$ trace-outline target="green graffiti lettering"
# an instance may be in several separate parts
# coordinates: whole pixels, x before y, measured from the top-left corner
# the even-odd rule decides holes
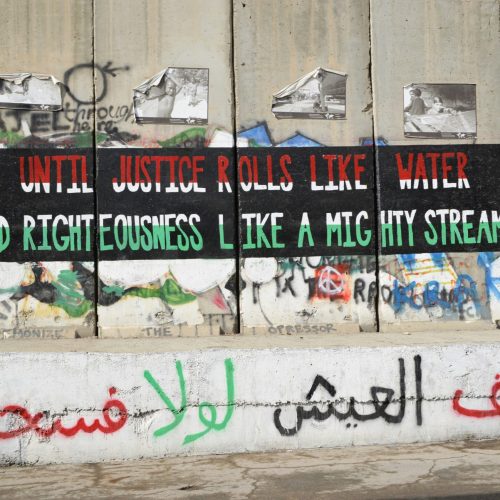
[[[234,371],[234,367],[231,358],[224,359],[226,381],[227,399],[226,410],[224,418],[219,423],[217,420],[217,410],[216,405],[205,401],[201,403],[198,408],[198,418],[205,429],[199,432],[186,435],[183,441],[183,445],[196,441],[211,431],[220,431],[225,429],[231,419],[234,412],[235,402]],[[148,370],[144,370],[144,376],[149,383],[172,414],[174,418],[172,422],[154,431],[153,435],[156,437],[164,436],[178,426],[183,420],[187,410],[187,406],[186,385],[181,361],[176,361],[176,367],[180,390],[181,401],[178,409],[173,402],[163,390],[157,381]],[[208,411],[208,417],[204,414]]]
[[[412,224],[408,224],[408,246],[413,247],[414,245],[414,241],[413,228]]]
[[[36,247],[35,243],[31,234],[34,229],[35,224],[33,219],[29,226],[24,225],[23,232],[23,249],[24,251],[29,250],[34,250],[37,248]]]
[[[342,229],[340,224],[327,224],[327,245],[328,247],[332,246],[334,233],[337,233],[337,246],[341,247],[342,245]]]
[[[425,230],[424,233],[424,237],[425,239],[428,244],[433,246],[437,244],[438,240],[438,233],[436,229],[430,220],[426,220],[427,224],[429,228],[429,230]]]
[[[347,248],[351,248],[356,246],[356,242],[352,240],[351,230],[351,226],[350,224],[346,224],[344,229],[345,231],[345,240],[343,244],[343,247]]]
[[[257,224],[256,227],[256,232],[257,248],[263,248],[263,246],[266,248],[273,248],[266,235],[264,231],[264,226],[262,225]]]
[[[0,253],[4,251],[9,246],[11,239],[10,233],[10,229],[7,222],[4,218],[0,216]],[[5,225],[2,224],[2,218],[3,220]]]
[[[198,251],[202,250],[203,246],[203,238],[201,233],[200,233],[195,225],[190,225],[191,231],[193,232],[194,236],[190,236],[189,239],[193,250]]]
[[[381,229],[382,243],[382,247],[394,246],[394,240],[393,227],[391,223],[387,223],[385,224],[381,224]]]
[[[111,232],[111,228],[109,227],[102,226],[98,229],[99,241],[99,247],[101,251],[107,251],[114,250],[114,245],[105,243],[104,238],[106,236],[104,236],[106,232]]]
[[[211,430],[219,431],[225,429],[233,414],[235,403],[234,378],[234,367],[232,362],[229,358],[224,361],[226,374],[227,400],[226,413],[224,418],[221,423],[217,423],[217,410],[214,404],[206,402],[202,402],[198,408],[198,416],[201,422],[206,428],[206,429],[197,433],[191,434],[185,437],[183,444],[187,444],[201,438]],[[204,414],[204,410],[206,407],[210,413],[210,417],[208,420]]]
[[[496,234],[495,232],[495,237],[494,239],[489,224],[485,222],[480,222],[478,230],[477,243],[481,243],[482,242],[483,234],[484,233],[488,243],[490,244],[492,243],[496,243]]]
[[[165,404],[174,417],[174,421],[171,423],[154,431],[154,436],[159,437],[165,435],[179,425],[183,419],[186,411],[187,401],[184,376],[183,373],[182,364],[180,361],[176,361],[176,368],[179,381],[181,396],[181,403],[179,409],[177,409],[170,399],[165,393],[161,387],[148,370],[144,370],[144,376],[154,389]]]
[[[372,235],[372,231],[370,230],[362,230],[362,228],[360,224],[356,224],[355,227],[356,234],[356,238],[360,246],[366,246],[370,243]],[[362,235],[366,236],[364,237],[364,239]]]

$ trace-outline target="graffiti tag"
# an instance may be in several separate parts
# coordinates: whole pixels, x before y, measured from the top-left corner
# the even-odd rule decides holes
[[[452,403],[454,410],[458,413],[465,416],[477,418],[482,418],[500,416],[500,403],[497,401],[500,396],[500,374],[496,374],[495,378],[496,382],[492,385],[491,394],[489,398],[492,408],[488,410],[470,409],[462,406],[460,400],[463,394],[463,391],[459,389],[455,392]]]
[[[102,411],[104,423],[102,423],[96,418],[92,423],[87,424],[82,416],[79,418],[75,425],[68,427],[63,425],[60,418],[55,419],[50,426],[44,427],[41,423],[46,416],[46,412],[39,412],[33,415],[24,407],[17,405],[6,405],[0,412],[0,418],[10,415],[18,418],[20,425],[6,431],[0,431],[0,439],[8,439],[16,437],[31,431],[35,432],[38,436],[47,438],[57,433],[69,438],[80,432],[87,433],[92,433],[99,431],[104,434],[110,434],[118,431],[124,426],[127,420],[127,410],[123,402],[113,398],[117,388],[111,387],[109,391],[110,398],[105,404]]]
[[[184,445],[197,440],[213,430],[218,431],[225,429],[233,414],[235,403],[234,374],[234,367],[231,359],[228,358],[224,360],[227,391],[227,403],[225,416],[221,422],[217,422],[217,410],[216,405],[208,402],[202,402],[198,407],[198,418],[205,429],[196,433],[186,435],[183,442]],[[144,370],[144,376],[151,385],[173,416],[172,422],[154,431],[153,435],[156,437],[164,436],[181,424],[188,409],[185,380],[181,361],[176,361],[176,367],[179,383],[181,397],[179,406],[177,408],[175,405],[148,370]],[[209,414],[208,419],[205,415],[206,410]]]
[[[329,400],[326,411],[322,411],[314,404],[311,409],[306,409],[300,404],[296,409],[296,422],[294,426],[289,428],[283,426],[280,419],[282,408],[277,408],[274,412],[274,425],[282,436],[293,436],[301,430],[304,420],[313,419],[317,421],[323,421],[332,416],[341,421],[351,418],[361,422],[381,418],[386,422],[392,424],[400,424],[405,415],[406,405],[406,376],[404,359],[399,358],[399,389],[400,395],[399,399],[394,399],[395,391],[390,388],[375,386],[370,387],[371,403],[374,408],[374,412],[365,414],[357,411],[355,398],[350,396],[347,412],[336,410],[334,401]],[[421,365],[421,356],[417,355],[414,358],[416,393],[416,415],[417,425],[422,425],[422,393],[421,382],[422,378]],[[323,387],[333,399],[337,392],[334,386],[321,375],[317,375],[306,397],[306,401],[310,401],[318,387]],[[398,411],[395,415],[386,411],[390,403],[399,403]]]

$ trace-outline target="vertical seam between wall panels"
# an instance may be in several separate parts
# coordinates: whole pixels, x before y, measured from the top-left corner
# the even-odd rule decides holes
[[[93,183],[94,221],[94,315],[95,319],[94,330],[94,336],[98,337],[99,327],[98,315],[99,271],[98,235],[99,227],[98,217],[97,180],[98,171],[97,158],[97,133],[96,126],[97,122],[96,115],[96,81],[95,58],[95,0],[91,0],[91,16],[92,30],[91,34],[92,66],[92,85],[93,119],[92,148],[94,173],[93,177],[94,181]]]
[[[241,334],[240,295],[240,247],[239,204],[238,171],[237,166],[238,158],[237,141],[236,118],[236,108],[237,104],[236,97],[235,51],[234,36],[234,16],[235,12],[234,7],[233,0],[228,0],[230,7],[230,56],[232,104],[231,102],[233,137],[233,156],[234,178],[234,211],[235,209],[234,228],[235,264],[235,291],[236,295],[235,299],[236,309],[236,332]]]
[[[372,105],[372,143],[373,165],[373,183],[375,191],[374,202],[374,226],[376,242],[375,265],[375,275],[376,293],[374,303],[374,307],[376,327],[376,331],[380,333],[379,302],[379,229],[378,212],[380,205],[380,192],[378,184],[378,149],[376,144],[375,127],[375,101],[373,79],[373,68],[372,45],[373,38],[372,35],[372,14],[373,0],[369,0],[368,20],[369,30],[369,57],[368,74],[371,97]]]

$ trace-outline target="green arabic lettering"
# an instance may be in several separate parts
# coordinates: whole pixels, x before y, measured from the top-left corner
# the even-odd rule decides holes
[[[217,410],[214,404],[206,402],[201,403],[198,409],[198,416],[201,422],[206,428],[206,429],[197,433],[188,435],[184,439],[183,444],[187,444],[201,438],[211,430],[219,431],[225,429],[233,414],[235,402],[234,379],[234,367],[231,359],[227,358],[224,362],[226,375],[227,397],[227,404],[225,416],[221,423],[217,423]],[[210,411],[210,419],[205,418],[204,412],[205,407]]]
[[[158,429],[154,432],[154,436],[159,437],[165,435],[180,424],[184,417],[187,407],[187,401],[184,376],[183,373],[182,364],[180,361],[176,361],[176,368],[179,380],[181,395],[181,404],[179,409],[177,409],[170,399],[165,393],[161,387],[148,370],[144,370],[144,376],[151,385],[174,416],[174,421],[167,425]]]
[[[208,402],[201,402],[198,408],[198,416],[200,421],[205,427],[205,429],[197,433],[187,435],[184,439],[183,444],[188,444],[202,437],[212,430],[219,431],[225,429],[231,418],[234,412],[235,400],[234,375],[234,367],[231,358],[224,359],[226,380],[227,398],[226,412],[223,419],[219,424],[217,421],[217,410],[216,405]],[[157,381],[148,370],[144,370],[144,376],[165,404],[174,417],[174,421],[169,424],[154,431],[154,436],[157,437],[163,436],[179,425],[183,420],[187,407],[187,402],[185,381],[181,362],[176,360],[176,366],[181,394],[181,404],[178,410],[171,400],[165,393]],[[205,417],[205,408],[209,413],[209,417]]]

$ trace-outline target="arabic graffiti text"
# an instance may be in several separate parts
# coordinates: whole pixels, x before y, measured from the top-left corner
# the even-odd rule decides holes
[[[371,397],[370,402],[375,410],[371,413],[359,412],[356,407],[356,401],[354,397],[345,398],[348,402],[347,411],[337,410],[334,399],[337,393],[336,387],[321,375],[316,375],[312,385],[305,398],[307,402],[311,402],[312,406],[309,410],[302,405],[296,406],[296,420],[294,425],[286,428],[281,421],[282,408],[277,408],[274,412],[274,424],[279,433],[283,436],[293,436],[301,430],[304,420],[324,421],[331,417],[341,421],[351,418],[355,421],[362,422],[380,418],[390,424],[400,424],[405,416],[407,398],[406,389],[406,377],[405,362],[403,358],[399,358],[399,398],[394,398],[396,393],[394,389],[372,385],[370,392]],[[415,402],[416,422],[417,426],[422,426],[422,385],[421,356],[417,354],[414,358],[415,386]],[[326,409],[322,411],[312,398],[318,388],[324,388],[330,397],[325,401]],[[398,405],[398,413],[390,413],[386,410],[392,402]]]
[[[217,408],[215,404],[204,401],[199,404],[198,409],[198,416],[200,423],[205,427],[202,430],[185,436],[183,442],[184,445],[197,440],[204,436],[212,430],[216,431],[220,431],[225,429],[231,419],[234,412],[235,402],[234,371],[233,361],[228,358],[224,361],[226,381],[227,403],[225,406],[225,415],[221,421],[217,421]],[[166,425],[154,431],[153,436],[160,437],[164,436],[181,424],[190,406],[187,399],[186,384],[181,361],[176,361],[176,369],[179,383],[180,395],[180,403],[177,408],[170,398],[163,389],[158,382],[148,370],[144,371],[144,376],[171,413],[173,417],[173,421]]]
[[[61,418],[56,418],[50,424],[42,425],[48,416],[47,412],[39,412],[33,415],[24,407],[17,405],[8,405],[0,410],[0,417],[9,418],[6,431],[0,431],[0,439],[8,439],[16,437],[32,431],[40,437],[48,438],[57,433],[65,437],[71,437],[81,432],[90,434],[98,431],[104,434],[110,434],[116,432],[122,428],[127,421],[128,416],[126,407],[122,401],[112,398],[116,393],[116,389],[112,386],[109,390],[110,399],[104,404],[102,411],[104,423],[96,419],[90,425],[81,416],[74,425],[70,426],[63,425]]]
[[[499,400],[500,396],[500,374],[496,374],[495,378],[496,382],[494,382],[491,388],[491,393],[488,399],[492,409],[473,409],[462,406],[461,399],[463,395],[463,391],[459,389],[455,392],[452,402],[453,408],[457,413],[464,416],[476,418],[496,417],[500,416],[500,404]]]

